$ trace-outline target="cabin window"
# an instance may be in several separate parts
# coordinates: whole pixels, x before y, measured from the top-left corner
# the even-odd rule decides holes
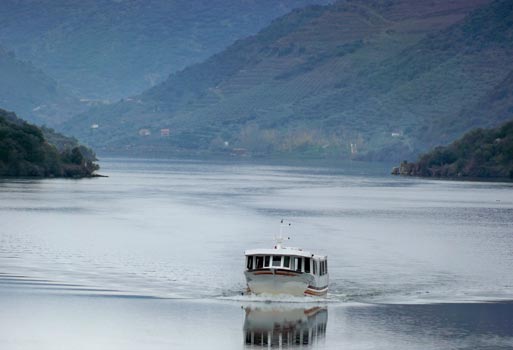
[[[252,256],[248,256],[247,259],[247,269],[251,270],[253,267],[253,258]]]
[[[290,257],[288,256],[284,256],[284,261],[283,266],[287,268],[291,267],[290,266]]]
[[[295,270],[295,258],[291,257],[290,262],[290,268],[291,270]]]
[[[264,261],[264,257],[262,256],[256,256],[256,268],[259,269],[263,268]]]
[[[313,274],[316,275],[317,273],[318,268],[317,267],[317,261],[314,260],[312,261],[313,265]]]
[[[277,267],[281,266],[281,258],[283,257],[279,256],[273,256],[273,258],[272,263],[273,267]]]
[[[320,262],[320,274],[321,276],[327,274],[327,261],[325,260]]]
[[[320,274],[321,276],[324,275],[324,262],[322,261],[320,261]]]
[[[312,259],[308,258],[303,259],[305,260],[304,264],[306,265],[304,267],[305,273],[310,273],[310,260]]]
[[[302,270],[302,258],[295,258],[296,264],[296,271],[301,272]]]
[[[265,256],[264,265],[264,267],[269,267],[270,265],[270,256]]]

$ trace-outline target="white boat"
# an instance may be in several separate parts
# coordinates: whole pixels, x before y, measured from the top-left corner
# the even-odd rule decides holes
[[[297,296],[311,295],[316,296],[323,296],[327,294],[328,290],[329,276],[328,271],[327,256],[317,255],[302,249],[283,246],[282,227],[279,236],[276,240],[276,245],[270,249],[254,249],[245,251],[246,261],[246,269],[244,272],[246,279],[248,291],[254,294],[283,294]]]

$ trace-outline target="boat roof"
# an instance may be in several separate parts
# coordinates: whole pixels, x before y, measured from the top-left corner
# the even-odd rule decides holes
[[[317,259],[327,259],[327,256],[317,255],[299,248],[291,247],[279,247],[275,248],[268,248],[254,249],[246,250],[245,253],[246,256],[261,255],[285,255],[303,257],[307,257]]]

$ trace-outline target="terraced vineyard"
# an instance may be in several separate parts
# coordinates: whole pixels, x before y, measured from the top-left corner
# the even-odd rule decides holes
[[[69,131],[81,136],[91,144],[105,151],[137,150],[187,153],[208,152],[229,152],[233,148],[245,148],[253,155],[268,155],[299,152],[320,156],[353,157],[371,159],[401,159],[411,157],[434,145],[449,141],[485,119],[492,124],[500,123],[506,116],[501,114],[455,125],[455,118],[465,119],[464,110],[471,104],[483,99],[513,70],[512,62],[513,46],[511,22],[513,10],[509,1],[416,1],[396,0],[388,2],[355,0],[297,10],[277,20],[256,35],[236,42],[224,51],[199,64],[191,66],[173,75],[167,80],[130,101],[91,111],[68,125]],[[162,138],[157,131],[161,128],[171,128],[170,137]],[[152,131],[150,136],[140,137],[137,133],[142,127]],[[87,127],[97,122],[101,127],[92,135]]]

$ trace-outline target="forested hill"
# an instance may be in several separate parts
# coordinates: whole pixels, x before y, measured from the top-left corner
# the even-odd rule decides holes
[[[25,61],[29,60],[53,77],[68,91],[81,98],[114,100],[138,93],[163,80],[171,73],[220,51],[237,39],[256,32],[275,18],[285,14],[294,8],[312,4],[326,4],[328,0],[103,0],[54,0],[46,1],[24,0],[2,0],[0,12],[0,42]]]
[[[490,179],[494,178],[513,179],[513,120],[499,127],[492,129],[478,129],[470,131],[460,139],[445,147],[438,147],[426,154],[422,155],[416,163],[402,163],[400,172],[404,175],[431,177],[436,177]]]
[[[99,168],[94,162],[94,153],[90,150],[77,144],[75,140],[67,138],[49,129],[43,130],[20,119],[14,114],[0,109],[0,176],[61,177],[90,177]],[[49,142],[55,142],[55,145]]]
[[[416,155],[435,145],[446,143],[473,127],[501,123],[508,117],[503,113],[476,117],[464,112],[478,101],[488,101],[513,70],[513,43],[512,37],[513,2],[508,0],[444,1],[405,0],[377,1],[352,0],[300,9],[278,19],[256,35],[236,42],[225,50],[203,62],[172,75],[168,80],[138,96],[107,107],[90,110],[67,125],[67,131],[83,138],[100,151],[137,151],[147,153],[165,150],[182,153],[207,152],[234,152],[265,156],[300,153],[306,155],[398,160]],[[89,127],[94,124],[100,125],[93,133]]]
[[[63,90],[56,81],[30,63],[19,60],[13,53],[0,46],[0,105],[10,110],[15,110],[32,122],[50,125],[58,124],[71,116],[71,114],[79,112],[83,108],[77,99]]]

